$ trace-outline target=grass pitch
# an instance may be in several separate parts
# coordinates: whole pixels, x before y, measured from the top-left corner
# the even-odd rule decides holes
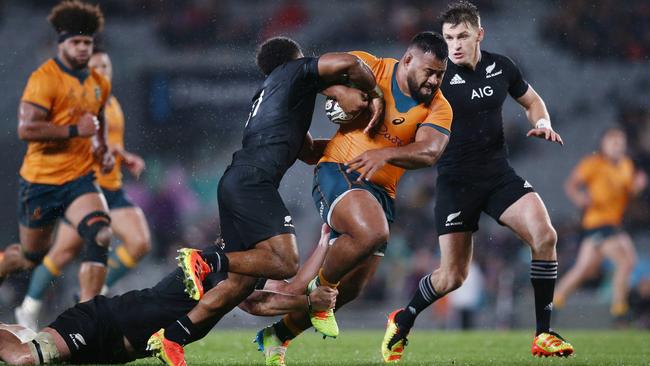
[[[574,356],[566,359],[555,358],[541,359],[532,357],[530,353],[531,332],[490,331],[456,332],[414,330],[409,338],[410,342],[400,365],[408,366],[423,365],[550,365],[557,366],[590,365],[650,365],[650,332],[632,331],[563,331],[562,335],[574,345],[576,352]],[[307,331],[292,343],[287,353],[286,360],[288,366],[344,365],[381,365],[380,345],[383,335],[382,330],[370,331],[343,330],[339,338],[324,340],[312,331]],[[203,340],[186,347],[186,358],[188,365],[264,365],[263,355],[256,350],[256,344],[251,343],[255,334],[254,330],[234,330],[230,331],[215,331]],[[143,359],[131,365],[159,364],[155,359]]]

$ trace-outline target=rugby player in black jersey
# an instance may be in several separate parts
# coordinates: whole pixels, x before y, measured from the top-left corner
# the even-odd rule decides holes
[[[450,141],[445,152],[438,163],[437,197],[435,211],[441,256],[439,269],[421,279],[418,290],[404,309],[399,309],[390,314],[382,349],[386,362],[397,361],[401,358],[408,334],[420,312],[438,299],[461,286],[467,276],[473,248],[472,233],[478,230],[478,222],[481,212],[485,212],[502,225],[507,227],[531,247],[532,257],[530,276],[534,291],[537,326],[532,346],[532,354],[539,356],[567,356],[573,353],[573,347],[550,328],[554,286],[557,275],[556,234],[544,204],[530,183],[518,176],[508,163],[503,131],[502,107],[508,94],[524,108],[527,118],[533,127],[527,135],[563,144],[561,136],[552,129],[549,115],[543,100],[523,78],[521,72],[509,58],[479,49],[485,33],[481,26],[479,12],[472,3],[461,1],[452,4],[441,16],[443,36],[448,46],[450,60],[441,89],[454,111]]]
[[[37,333],[19,325],[0,324],[0,361],[15,365],[45,364],[67,362],[75,364],[88,364],[123,363],[152,355],[146,349],[147,339],[157,330],[184,315],[196,305],[197,301],[190,299],[186,294],[182,271],[179,267],[151,288],[132,291],[110,298],[99,295],[87,302],[79,303],[60,314],[55,321]],[[307,309],[325,310],[334,306],[337,291],[326,287],[319,287],[306,298],[303,285],[318,272],[328,247],[330,229],[324,224],[319,243],[311,258],[304,264],[292,282],[268,280],[257,282],[256,291],[238,306],[243,310],[257,316],[272,316]],[[226,277],[222,271],[207,275],[203,283],[206,289],[212,288]],[[212,323],[202,329],[203,334],[210,330]]]
[[[316,95],[332,84],[356,85],[357,90],[340,96],[338,101],[344,111],[350,112],[348,104],[353,104],[359,111],[367,107],[372,114],[365,131],[370,133],[375,125],[383,119],[384,102],[372,72],[365,63],[355,56],[347,53],[327,53],[318,57],[304,57],[299,45],[293,40],[283,37],[266,40],[257,51],[256,61],[266,78],[253,97],[252,106],[244,131],[242,148],[234,153],[232,161],[219,182],[218,195],[223,250],[201,251],[186,248],[181,250],[180,264],[187,276],[189,295],[200,302],[189,313],[153,335],[149,341],[149,348],[165,363],[176,365],[184,363],[181,346],[201,337],[203,329],[212,325],[249,295],[254,289],[256,278],[285,279],[294,276],[298,269],[298,256],[294,225],[278,191],[281,179],[298,158],[309,160],[314,156],[321,156],[325,145],[312,142],[309,133]],[[204,274],[213,272],[228,273],[228,279],[204,294],[201,285]]]

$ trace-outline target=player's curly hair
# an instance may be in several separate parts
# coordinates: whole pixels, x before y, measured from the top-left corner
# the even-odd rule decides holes
[[[59,34],[65,33],[73,35],[86,35],[91,36],[103,29],[104,21],[104,16],[98,5],[87,4],[77,0],[64,0],[52,9],[47,19]]]
[[[290,38],[284,37],[273,37],[263,42],[258,48],[256,56],[256,63],[257,65],[265,75],[269,75],[275,68],[289,61],[297,58],[302,52],[298,43]]]
[[[441,24],[448,23],[454,25],[454,26],[463,23],[468,23],[475,27],[480,27],[480,15],[477,7],[471,2],[465,0],[462,0],[449,4],[447,10],[440,15]]]
[[[425,31],[419,33],[412,38],[410,43],[410,47],[415,47],[419,49],[425,53],[431,53],[435,55],[438,60],[446,60],[448,56],[448,48],[446,43],[443,38],[439,33],[430,31]]]

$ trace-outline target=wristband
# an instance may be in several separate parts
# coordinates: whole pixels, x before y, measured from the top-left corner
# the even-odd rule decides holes
[[[312,306],[311,301],[309,295],[309,294],[306,295],[308,307],[309,312],[312,312]]]
[[[383,93],[381,89],[378,85],[376,85],[373,90],[368,92],[368,95],[371,99],[376,98],[383,98]]]
[[[544,128],[552,130],[551,122],[548,120],[544,118],[542,118],[538,120],[535,125],[535,128],[540,129],[544,129]]]
[[[69,133],[69,138],[71,138],[79,136],[78,127],[77,125],[70,125],[68,129]]]

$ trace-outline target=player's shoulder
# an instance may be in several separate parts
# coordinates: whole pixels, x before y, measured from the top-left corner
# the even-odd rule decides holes
[[[48,59],[40,65],[37,69],[32,72],[32,77],[43,78],[54,77],[59,74],[61,70],[54,59]]]
[[[266,80],[268,81],[279,80],[293,77],[302,70],[305,70],[305,67],[309,71],[317,73],[318,69],[318,57],[303,57],[297,59],[291,60],[282,64],[278,66],[267,76]]]
[[[428,108],[432,111],[447,111],[451,114],[452,113],[452,109],[451,105],[440,88],[438,90]]]
[[[110,88],[111,84],[109,80],[103,75],[98,72],[95,69],[91,68],[89,70],[90,74],[89,74],[91,78],[96,81],[96,83],[100,85],[103,88]]]
[[[481,50],[482,56],[486,63],[498,65],[502,67],[504,66],[509,69],[514,68],[518,68],[517,64],[513,60],[512,58],[503,54]]]

